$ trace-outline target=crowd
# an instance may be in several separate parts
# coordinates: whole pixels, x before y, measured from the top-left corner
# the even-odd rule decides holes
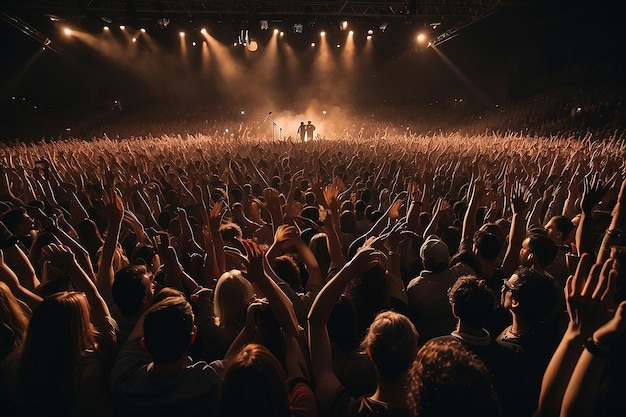
[[[371,127],[366,120],[366,134],[347,133],[339,140],[274,142],[254,132],[236,141],[212,134],[165,135],[122,139],[66,140],[0,146],[0,415],[95,416],[566,416],[613,416],[625,414],[626,262],[626,143],[620,138],[535,138],[514,134],[406,134],[404,127]]]

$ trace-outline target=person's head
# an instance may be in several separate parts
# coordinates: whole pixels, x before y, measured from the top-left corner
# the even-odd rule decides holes
[[[418,352],[410,372],[409,381],[409,402],[412,413],[421,417],[500,417],[502,413],[494,390],[490,372],[479,358],[467,350],[460,341],[453,339],[434,339],[425,343]]]
[[[89,219],[83,219],[78,225],[77,232],[79,239],[80,243],[89,253],[91,257],[95,257],[99,248],[103,245],[104,241],[100,233],[96,224],[93,220]]]
[[[361,345],[372,359],[380,379],[385,380],[391,380],[403,377],[409,369],[416,355],[419,336],[413,324],[405,315],[392,311],[385,311],[378,314],[370,326]]]
[[[188,349],[195,339],[196,329],[194,325],[194,316],[190,303],[182,296],[171,296],[150,307],[145,315],[143,325],[144,335],[141,342],[143,347],[149,352],[156,364],[172,364],[187,356]]]
[[[502,241],[498,237],[491,233],[480,230],[475,233],[473,240],[473,249],[475,254],[486,261],[492,262],[496,260],[502,250]]]
[[[19,390],[25,405],[31,409],[47,409],[50,416],[69,411],[73,399],[73,391],[76,375],[75,369],[84,359],[92,354],[96,346],[96,330],[90,320],[89,306],[85,294],[76,292],[60,292],[43,299],[33,312],[24,343],[18,379]],[[33,387],[41,388],[33,391]]]
[[[289,391],[286,373],[280,363],[267,347],[259,344],[249,344],[227,363],[219,390],[218,415],[225,417],[254,416],[266,416],[287,417],[291,415],[289,407]]]
[[[557,287],[551,278],[542,273],[526,267],[521,267],[515,271],[502,287],[502,305],[518,316],[532,323],[540,322],[554,307],[557,301]]]
[[[522,243],[522,247],[519,256],[519,261],[520,265],[534,268],[542,270],[544,268],[553,261],[556,256],[558,250],[554,241],[545,234],[534,231],[529,233]]]
[[[275,273],[283,280],[288,283],[293,290],[297,292],[303,292],[301,277],[301,271],[293,257],[293,256],[287,254],[276,257],[273,267]]]
[[[313,253],[315,257],[324,276],[328,273],[330,265],[330,257],[328,249],[327,238],[325,233],[316,233],[309,242],[309,247]]]
[[[243,326],[245,319],[248,306],[254,296],[254,291],[249,281],[244,278],[240,270],[233,269],[222,274],[218,280],[215,288],[214,301],[214,313],[220,325],[226,325]]]
[[[493,313],[496,306],[496,297],[490,289],[486,281],[475,276],[468,275],[460,277],[453,285],[448,292],[448,297],[454,314],[460,321],[473,328],[482,328]]]
[[[356,316],[357,324],[357,331],[360,336],[363,336],[379,312],[390,308],[390,300],[386,284],[388,280],[386,269],[383,265],[376,265],[351,280],[343,294],[351,301]]]
[[[241,227],[237,224],[233,222],[228,222],[220,225],[219,230],[225,245],[234,247],[242,251],[244,250],[242,243],[243,235]]]
[[[354,212],[349,210],[344,210],[341,214],[339,220],[340,228],[342,232],[347,233],[355,233],[357,224],[356,221],[356,217]]]
[[[420,255],[425,269],[434,273],[441,272],[449,267],[449,252],[448,247],[437,235],[429,235],[420,248]]]
[[[27,316],[21,307],[18,301],[9,288],[4,282],[0,281],[0,362],[10,353],[20,346],[25,337],[29,321]]]
[[[153,275],[147,269],[145,265],[129,265],[124,267],[115,273],[111,290],[113,299],[123,316],[133,316],[146,310],[151,304],[154,292],[154,282]]]
[[[574,229],[574,225],[570,219],[566,217],[561,215],[557,215],[552,217],[544,227],[547,231],[548,237],[554,241],[558,245],[562,245],[570,240],[570,234]]]
[[[25,208],[21,207],[17,207],[4,213],[2,220],[9,230],[18,237],[22,237],[27,235],[33,230],[35,226],[34,221],[28,214]]]

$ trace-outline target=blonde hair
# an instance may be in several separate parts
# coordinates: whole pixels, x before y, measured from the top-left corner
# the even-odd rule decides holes
[[[223,325],[244,326],[247,308],[254,295],[254,291],[251,284],[242,274],[240,270],[233,269],[222,274],[218,280],[215,288],[214,301],[214,313],[216,317],[216,324]]]

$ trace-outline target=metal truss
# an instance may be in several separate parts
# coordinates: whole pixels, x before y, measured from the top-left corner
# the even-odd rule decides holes
[[[159,0],[151,1],[137,0],[117,1],[95,0],[7,0],[4,7],[16,13],[30,11],[56,15],[66,18],[81,16],[98,15],[120,18],[125,17],[137,20],[162,17],[175,17],[179,16],[230,19],[262,18],[273,19],[301,16],[308,17],[337,17],[371,19],[385,19],[417,17],[443,17],[474,18],[490,13],[499,6],[499,0],[408,0],[404,1],[392,0],[373,1],[363,0],[355,1],[343,0],[339,1],[309,0],[300,1],[290,0]]]

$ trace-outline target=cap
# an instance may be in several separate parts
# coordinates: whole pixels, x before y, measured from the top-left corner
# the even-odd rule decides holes
[[[448,263],[449,261],[449,252],[448,247],[438,236],[434,235],[429,235],[422,245],[420,249],[420,256],[423,261],[427,260],[434,265]]]

